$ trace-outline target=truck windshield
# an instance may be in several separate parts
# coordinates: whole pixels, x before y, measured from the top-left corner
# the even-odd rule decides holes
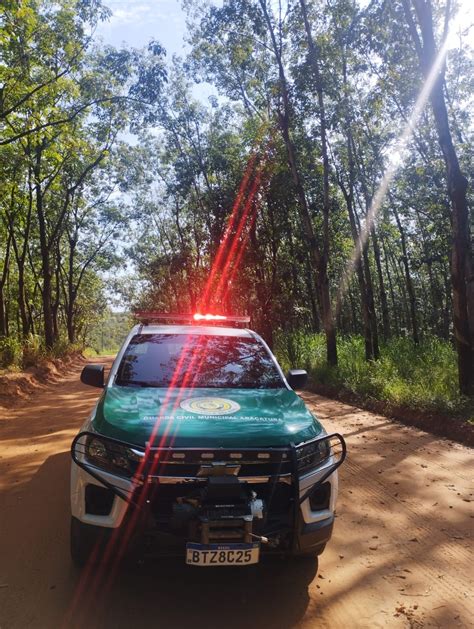
[[[164,387],[263,388],[281,388],[285,385],[271,357],[265,347],[255,338],[211,335],[159,334],[141,334],[133,337],[128,346],[119,367],[115,383],[122,386]]]

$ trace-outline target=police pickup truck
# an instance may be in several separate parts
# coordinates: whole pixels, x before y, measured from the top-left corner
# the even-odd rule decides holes
[[[337,471],[347,451],[341,434],[328,434],[294,391],[304,387],[307,377],[305,370],[290,370],[286,377],[262,337],[244,326],[248,318],[213,315],[171,315],[140,313],[140,323],[131,330],[105,381],[104,366],[93,364],[83,367],[81,382],[103,389],[97,404],[72,443],[71,494],[71,552],[74,563],[99,562],[135,553],[182,556],[189,565],[200,566],[248,565],[257,563],[262,553],[292,555],[321,554],[332,533],[338,486]]]

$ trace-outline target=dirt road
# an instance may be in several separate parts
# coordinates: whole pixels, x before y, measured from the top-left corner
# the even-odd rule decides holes
[[[318,574],[314,561],[293,565],[278,560],[243,569],[200,570],[172,560],[118,573],[109,589],[92,589],[70,563],[68,545],[69,513],[68,494],[70,441],[91,409],[98,392],[79,383],[77,370],[64,381],[34,396],[29,403],[0,416],[0,629],[76,627],[92,629],[143,627],[153,628],[270,627],[366,628],[389,627],[469,627],[474,617],[474,604],[468,597],[472,591],[472,560],[468,545],[473,526],[472,451],[460,445],[394,423],[386,418],[311,394],[302,395],[330,430],[339,430],[347,439],[350,454],[340,473],[340,496],[334,537],[320,561]]]

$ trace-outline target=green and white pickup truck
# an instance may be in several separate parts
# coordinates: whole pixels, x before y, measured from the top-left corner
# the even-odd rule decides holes
[[[132,330],[116,358],[105,383],[103,365],[86,365],[81,375],[81,382],[104,389],[100,399],[72,444],[71,495],[71,553],[76,564],[107,560],[129,554],[182,555],[188,564],[199,566],[244,565],[258,563],[261,553],[293,555],[321,554],[332,533],[338,484],[336,471],[346,456],[345,440],[338,434],[329,435],[295,392],[306,383],[306,372],[292,369],[286,377],[265,342],[253,331],[238,326],[246,319],[205,315],[161,315],[149,313]]]

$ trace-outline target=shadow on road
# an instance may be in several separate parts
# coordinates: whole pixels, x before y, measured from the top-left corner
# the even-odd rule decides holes
[[[306,561],[289,564],[281,561],[269,560],[257,566],[240,569],[229,568],[205,569],[186,567],[182,559],[153,561],[139,569],[122,569],[117,573],[114,584],[107,597],[103,599],[98,591],[95,603],[84,596],[83,605],[78,605],[77,627],[128,628],[136,624],[170,628],[255,627],[293,627],[304,617],[309,601],[308,586],[314,578],[317,570],[317,560]]]
[[[305,615],[309,601],[308,587],[318,573],[316,559],[291,561],[274,558],[267,559],[257,566],[209,569],[185,566],[183,558],[147,560],[143,565],[122,566],[113,576],[106,574],[97,583],[95,569],[82,586],[81,572],[73,567],[69,553],[69,451],[49,456],[28,482],[20,482],[2,494],[0,502],[6,508],[0,526],[0,551],[5,572],[0,565],[0,581],[10,584],[8,589],[0,591],[0,606],[13,623],[4,627],[58,627],[98,629],[118,629],[144,625],[169,629],[255,626],[288,628],[296,625]],[[32,597],[41,600],[40,607],[25,605]],[[22,479],[22,469],[16,471]],[[22,463],[28,469],[28,461]]]

